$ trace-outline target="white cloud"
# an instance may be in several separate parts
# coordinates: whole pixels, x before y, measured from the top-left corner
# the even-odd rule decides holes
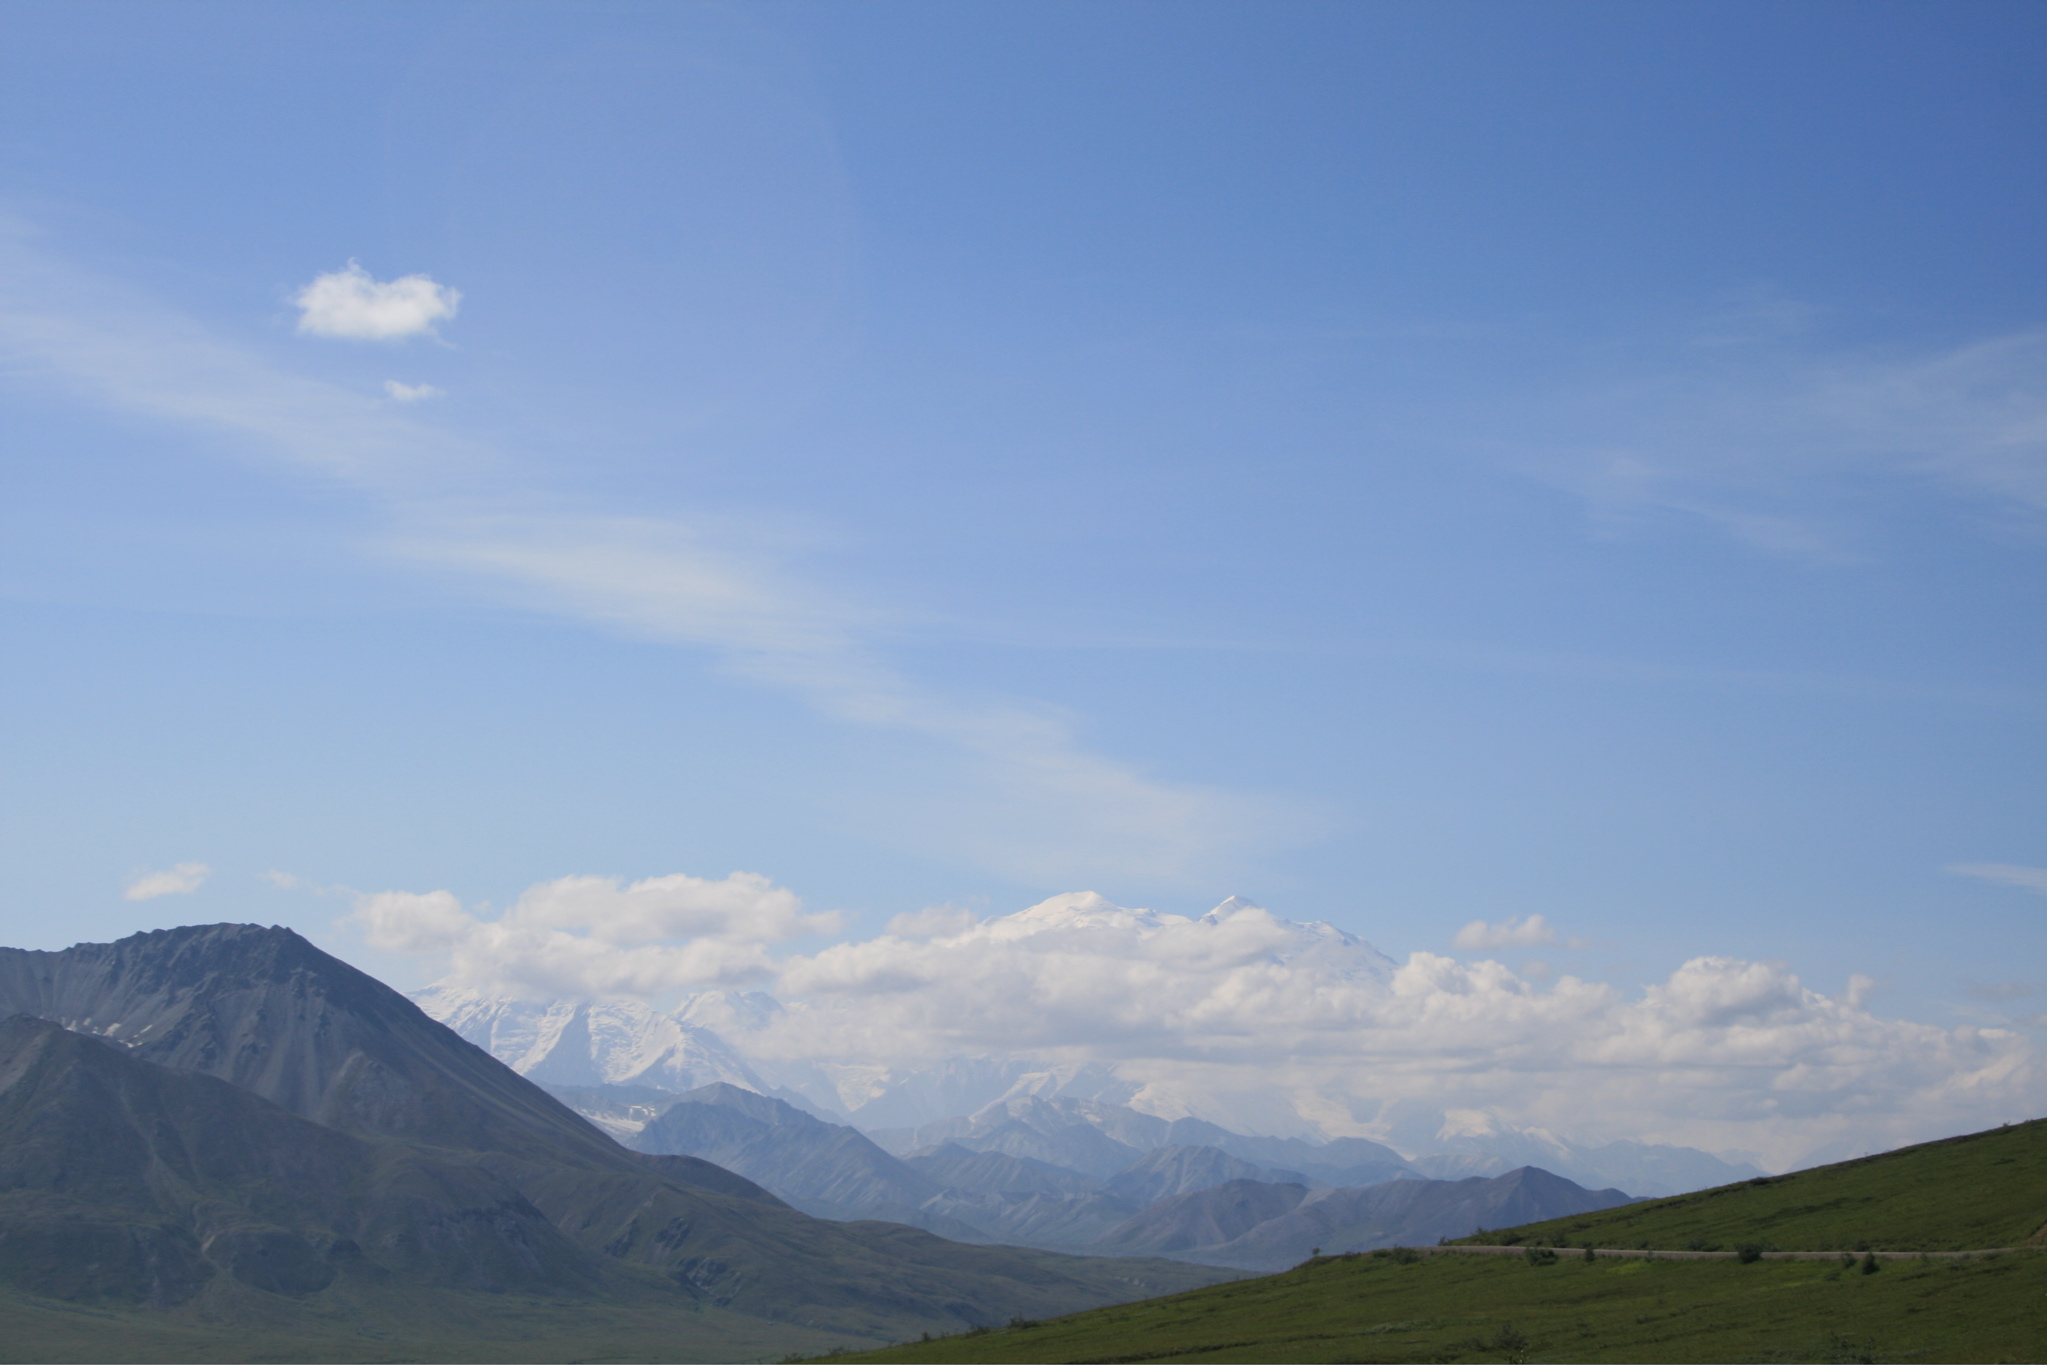
[[[342,270],[320,275],[296,294],[292,302],[303,311],[297,327],[301,333],[354,340],[395,340],[415,335],[435,333],[435,323],[454,318],[461,296],[457,290],[439,284],[422,273],[379,283],[353,259]]]
[[[470,914],[451,892],[385,892],[361,896],[345,922],[358,929],[376,950],[413,955],[446,955],[454,976],[473,988],[525,998],[557,996],[658,995],[682,988],[737,985],[762,979],[774,970],[766,946],[807,934],[836,932],[842,925],[836,912],[806,913],[795,894],[756,874],[737,872],[715,881],[678,874],[632,882],[593,876],[568,877],[530,887],[502,916],[489,921]]]
[[[1810,990],[1785,966],[1712,956],[1687,961],[1638,994],[1567,975],[1535,982],[1495,961],[1464,962],[1422,951],[1399,963],[1326,924],[1292,922],[1234,898],[1200,919],[1118,907],[1089,892],[1060,896],[1012,915],[983,919],[941,911],[902,917],[880,936],[771,959],[765,946],[801,926],[787,893],[757,879],[719,893],[736,904],[773,903],[755,930],[736,933],[724,912],[709,912],[704,936],[648,941],[647,934],[697,922],[697,914],[623,908],[633,888],[573,879],[536,888],[496,924],[476,922],[445,896],[368,898],[356,916],[380,948],[423,953],[449,965],[449,987],[534,997],[656,992],[694,983],[769,983],[784,1007],[731,1012],[731,996],[715,991],[681,1007],[692,1023],[714,1026],[756,1066],[838,1078],[843,1102],[860,1103],[883,1081],[961,1057],[1017,1060],[1064,1075],[1106,1073],[1135,1106],[1171,1117],[1188,1113],[1242,1129],[1386,1137],[1404,1109],[1483,1111],[1504,1123],[1598,1141],[1622,1137],[1764,1153],[1780,1166],[1835,1138],[1886,1146],[2036,1113],[2047,1099],[2026,1038],[2000,1028],[1943,1028],[1876,1016],[1866,1006],[1873,983],[1859,977],[1837,998]],[[597,916],[609,937],[568,932]]]
[[[1455,947],[1469,951],[1488,950],[1512,946],[1537,946],[1557,943],[1557,937],[1540,913],[1524,918],[1514,916],[1497,924],[1475,919],[1460,929],[1453,941]]]
[[[1947,867],[1948,872],[2005,885],[2013,886],[2047,894],[2047,868],[2007,864],[1957,864]]]
[[[280,890],[294,890],[305,884],[303,879],[294,874],[278,870],[270,870],[257,874],[259,879]]]
[[[386,380],[384,386],[387,395],[397,402],[406,403],[421,401],[445,396],[445,391],[430,384],[409,385],[396,380]]]
[[[213,870],[203,862],[179,863],[170,869],[139,874],[128,881],[123,892],[123,899],[130,901],[143,901],[167,895],[194,893],[208,878]]]

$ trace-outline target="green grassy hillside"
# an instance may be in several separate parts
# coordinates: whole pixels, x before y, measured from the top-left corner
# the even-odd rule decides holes
[[[1508,1234],[1530,1243],[1690,1249],[1731,1248],[1747,1241],[1786,1250],[1874,1249],[1920,1251],[2040,1245],[2047,1230],[2047,1120],[2038,1120],[1804,1171],[1606,1211],[1522,1226]],[[1500,1243],[1502,1234],[1489,1233],[1462,1240],[1474,1243]]]
[[[1566,1255],[1538,1265],[1521,1258],[1440,1253],[1405,1263],[1388,1253],[1316,1260],[1287,1273],[1020,1327],[837,1357],[835,1362],[1385,1362],[2038,1361],[2047,1358],[2047,1255],[2015,1253],[1981,1259],[1889,1261],[1871,1275],[1837,1261],[1581,1259]]]
[[[2047,1123],[2035,1121],[1798,1173],[1474,1236],[1471,1244],[1524,1244],[1527,1256],[1461,1254],[1452,1249],[1319,1258],[1284,1274],[979,1334],[956,1336],[839,1358],[844,1361],[960,1362],[1319,1361],[2047,1361]],[[1588,1247],[1698,1251],[1758,1247],[1790,1251],[1857,1249],[1934,1252],[2004,1247],[2042,1247],[1987,1256],[1873,1261],[1868,1272],[1857,1260],[1598,1258],[1561,1249]]]

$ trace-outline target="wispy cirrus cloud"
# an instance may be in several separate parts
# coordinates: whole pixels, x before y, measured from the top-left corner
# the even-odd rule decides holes
[[[1983,863],[1950,865],[1946,870],[1952,873],[1977,879],[2047,894],[2047,868],[2023,865]]]
[[[728,672],[797,697],[822,714],[848,724],[936,740],[953,754],[957,789],[894,818],[900,840],[920,840],[1014,876],[1055,879],[1131,874],[1195,882],[1260,851],[1313,837],[1324,818],[1305,802],[1157,778],[1078,743],[1070,715],[1027,699],[968,699],[921,684],[890,661],[883,646],[896,614],[807,575],[775,538],[727,518],[594,511],[571,490],[556,495],[520,456],[422,422],[408,409],[333,383],[304,377],[40,248],[28,226],[0,222],[0,334],[12,380],[214,435],[267,472],[311,477],[351,489],[379,514],[381,530],[361,547],[380,560],[450,579],[517,608],[705,652]],[[353,266],[301,300],[325,334],[371,338],[415,333],[452,314],[456,296],[427,281],[394,293]]]
[[[1539,421],[1560,435],[1543,442],[1529,469],[1582,495],[1603,520],[1614,525],[1672,516],[1699,522],[1765,552],[1819,561],[1850,562],[1867,557],[1888,506],[1937,494],[2031,520],[2047,510],[2047,330],[2026,330],[1935,350],[1831,353],[1807,343],[1792,335],[1714,337],[1665,375],[1581,396],[1569,412],[1553,411]]]

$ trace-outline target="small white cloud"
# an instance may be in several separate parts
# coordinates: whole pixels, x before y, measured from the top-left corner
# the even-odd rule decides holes
[[[281,890],[289,890],[296,889],[304,884],[303,879],[294,874],[276,870],[271,870],[258,874],[259,879]]]
[[[177,864],[173,868],[140,874],[130,879],[123,891],[123,899],[130,901],[142,901],[173,894],[189,894],[196,891],[211,874],[211,868],[204,863],[191,862]]]
[[[1946,870],[1952,873],[2047,894],[2047,868],[2006,864],[1959,864],[1948,866]]]
[[[384,386],[387,395],[397,402],[407,403],[445,397],[445,391],[430,384],[409,385],[396,380],[386,380]]]
[[[461,297],[458,291],[419,273],[380,283],[352,259],[343,270],[318,276],[292,299],[303,312],[297,328],[302,333],[354,340],[395,340],[419,334],[433,334],[436,322],[454,318]]]
[[[1544,916],[1537,914],[1526,918],[1514,917],[1496,924],[1476,919],[1460,929],[1453,941],[1456,948],[1469,951],[1491,950],[1504,947],[1549,945],[1557,942],[1556,933],[1546,924]]]

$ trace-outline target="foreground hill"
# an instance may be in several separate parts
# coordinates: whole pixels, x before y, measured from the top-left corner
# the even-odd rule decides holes
[[[2042,1245],[2047,1239],[2047,1120],[2035,1120],[1849,1161],[1585,1215],[1559,1218],[1512,1229],[1519,1241],[1626,1248],[1721,1249],[1749,1243],[1786,1249],[1939,1251]],[[1501,1241],[1501,1234],[1490,1233],[1462,1239],[1474,1243]]]
[[[54,1343],[33,1353],[51,1359],[117,1355],[181,1358],[177,1344],[147,1335],[180,1326],[198,1333],[186,1358],[237,1358],[241,1334],[280,1322],[354,1343],[299,1353],[362,1359],[366,1341],[406,1342],[400,1352],[451,1359],[586,1356],[575,1327],[599,1309],[625,1313],[650,1344],[623,1353],[701,1360],[799,1349],[819,1338],[878,1340],[1077,1308],[1215,1281],[1216,1273],[1172,1262],[1115,1260],[952,1243],[906,1226],[818,1221],[707,1161],[628,1152],[536,1086],[431,1020],[401,996],[284,930],[228,925],[158,932],[52,954],[0,949],[0,1015],[23,1014],[0,1028],[0,1287],[38,1297]],[[470,1299],[491,1294],[535,1297],[520,1346],[478,1339],[466,1348],[421,1346],[453,1321],[510,1322]]]
[[[2038,1361],[2047,1354],[2047,1121],[2036,1121],[1722,1189],[1520,1226],[1467,1239],[1472,1245],[1316,1258],[1284,1274],[1012,1328],[840,1358],[886,1361],[1466,1361],[1559,1359],[1587,1361]]]
[[[1559,1360],[1588,1362],[1833,1361],[1983,1362],[2047,1360],[2047,1255],[2007,1254],[1990,1258],[1891,1262],[1874,1275],[1830,1261],[1574,1259],[1532,1264],[1522,1258],[1440,1252],[1405,1263],[1386,1252],[1315,1261],[1282,1274],[1020,1327],[835,1357],[835,1365],[871,1361],[970,1364],[974,1362],[1477,1362]]]

